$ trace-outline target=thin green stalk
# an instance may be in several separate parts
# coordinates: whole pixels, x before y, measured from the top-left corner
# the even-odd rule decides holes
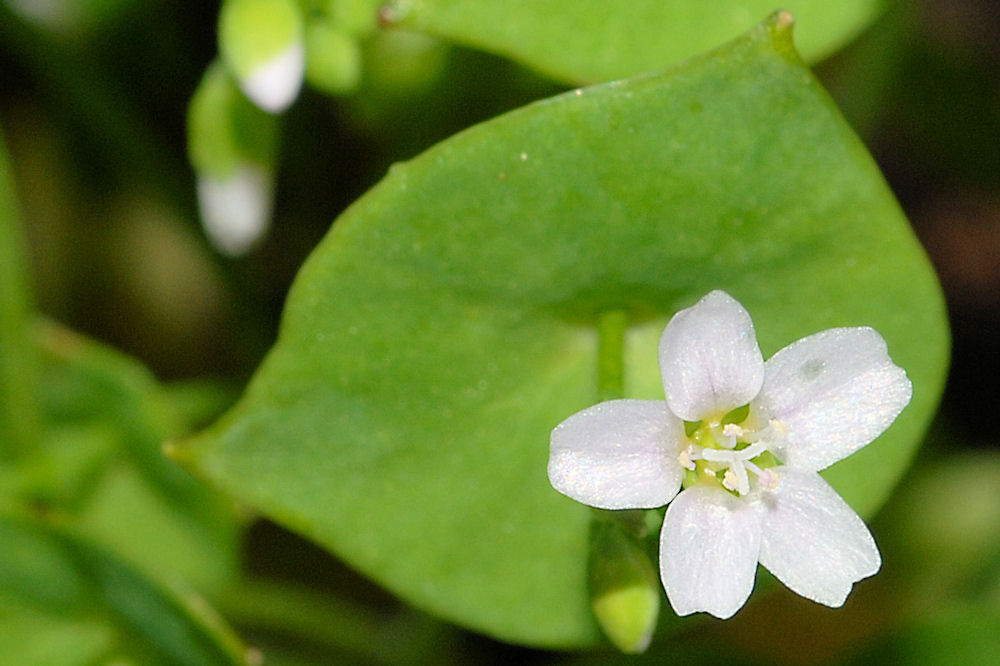
[[[624,337],[627,324],[627,314],[621,310],[611,310],[601,314],[598,320],[599,347],[598,352],[598,397],[600,401],[624,398],[624,376],[623,369]]]
[[[600,315],[597,322],[599,340],[598,347],[598,401],[620,399],[624,397],[624,372],[623,365],[625,332],[627,327],[627,313],[622,310],[609,310]],[[593,508],[593,518],[597,521],[610,521],[616,523],[629,534],[637,538],[645,535],[647,528],[645,522],[645,512],[641,510],[625,510],[611,511]]]
[[[12,176],[2,135],[0,137],[0,459],[6,460],[32,449],[38,438],[39,417],[36,349],[30,335],[30,327],[34,318],[34,309],[28,284]]]

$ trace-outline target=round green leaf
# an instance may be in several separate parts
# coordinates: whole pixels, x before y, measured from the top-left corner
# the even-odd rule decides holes
[[[802,28],[797,40],[807,60],[819,60],[855,36],[878,16],[885,3],[881,0],[789,0],[780,5],[769,0],[546,0],[393,0],[381,12],[383,20],[517,60],[554,77],[571,82],[594,82],[624,77],[664,67],[730,40],[748,29],[781,5],[798,17]]]
[[[625,311],[624,392],[627,397],[662,398],[656,340],[670,316],[714,288],[727,289],[753,314],[765,356],[803,336],[831,326],[872,325],[886,337],[893,360],[906,369],[915,386],[913,402],[884,437],[830,471],[835,487],[863,514],[878,506],[904,469],[937,403],[947,362],[947,333],[942,299],[931,268],[874,163],[794,51],[788,15],[781,14],[732,44],[666,73],[570,92],[475,127],[402,164],[344,214],[304,266],[289,297],[279,340],[239,404],[211,429],[176,449],[176,455],[243,501],[315,540],[417,606],[506,640],[546,646],[583,646],[600,640],[586,597],[589,510],[552,490],[545,475],[550,431],[558,422],[597,401],[597,323],[603,312]]]

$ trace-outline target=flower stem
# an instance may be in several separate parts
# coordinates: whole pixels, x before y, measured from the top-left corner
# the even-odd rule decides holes
[[[624,341],[627,324],[627,313],[623,310],[609,310],[600,314],[597,322],[599,340],[598,347],[598,401],[620,399],[624,397],[624,373],[623,369]],[[640,539],[646,536],[649,528],[646,521],[647,510],[614,510],[592,509],[592,520],[597,521],[609,521],[615,523],[633,538]]]
[[[598,322],[599,347],[598,352],[598,397],[600,401],[624,398],[623,358],[624,350],[624,338],[627,322],[626,313],[622,310],[611,310],[602,313],[599,317]]]

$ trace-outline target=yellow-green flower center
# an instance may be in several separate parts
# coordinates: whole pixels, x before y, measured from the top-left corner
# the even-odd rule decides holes
[[[781,464],[768,448],[784,436],[785,427],[781,422],[773,420],[761,428],[750,414],[749,406],[742,406],[716,418],[707,418],[697,422],[685,422],[685,433],[688,443],[680,452],[678,460],[685,469],[683,484],[684,488],[700,483],[713,483],[734,494],[742,496],[750,492],[752,477],[755,484],[772,489],[777,483],[777,474],[772,470]]]

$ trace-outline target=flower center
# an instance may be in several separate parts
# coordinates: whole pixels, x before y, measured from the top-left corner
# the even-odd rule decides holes
[[[698,422],[685,422],[688,444],[679,454],[679,462],[686,470],[683,487],[706,482],[720,484],[724,489],[740,496],[748,494],[751,488],[751,474],[755,479],[754,484],[769,489],[774,489],[778,482],[778,475],[773,469],[781,464],[768,448],[784,438],[786,427],[781,421],[772,420],[760,428],[749,415],[749,409],[743,406],[717,418],[705,419]]]

